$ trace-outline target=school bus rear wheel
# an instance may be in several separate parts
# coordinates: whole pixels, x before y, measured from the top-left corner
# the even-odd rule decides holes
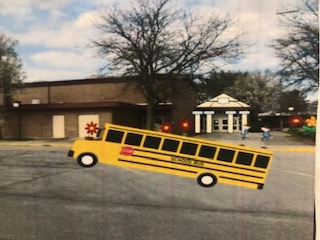
[[[78,156],[77,161],[80,166],[85,167],[87,168],[92,167],[97,164],[98,160],[96,156],[94,154],[90,153],[83,153]]]
[[[214,175],[210,173],[204,173],[200,175],[199,175],[197,179],[198,184],[203,187],[210,187],[214,186],[217,182],[217,177]]]

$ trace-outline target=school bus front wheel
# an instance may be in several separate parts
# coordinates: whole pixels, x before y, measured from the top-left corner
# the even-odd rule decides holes
[[[204,173],[200,175],[199,175],[197,179],[198,184],[203,187],[210,187],[214,186],[217,182],[217,177],[214,175],[210,173]]]
[[[92,167],[98,163],[98,159],[97,158],[94,154],[90,153],[83,153],[78,156],[77,161],[80,166],[85,167],[87,168]]]

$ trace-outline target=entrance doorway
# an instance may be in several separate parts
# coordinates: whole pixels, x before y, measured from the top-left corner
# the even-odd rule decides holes
[[[216,114],[217,115],[213,115],[213,119],[212,123],[213,125],[212,127],[213,131],[220,132],[227,132],[228,128],[228,119],[226,115],[222,115]]]
[[[53,138],[65,138],[65,116],[63,115],[57,115],[53,116]]]
[[[213,115],[212,127],[213,131],[220,132],[228,132],[228,128],[229,124],[232,124],[232,128],[234,132],[238,132],[241,131],[241,119],[239,116],[233,115],[233,118],[232,123],[229,123],[228,121],[228,117],[227,115],[223,115],[215,114],[217,115]]]

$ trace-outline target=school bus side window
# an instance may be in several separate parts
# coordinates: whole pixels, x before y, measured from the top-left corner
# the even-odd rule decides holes
[[[183,142],[180,152],[180,153],[185,154],[191,155],[195,155],[198,147],[198,144],[189,143],[187,142]]]
[[[258,155],[255,162],[254,166],[256,167],[263,168],[267,168],[270,158],[266,156]]]
[[[250,153],[240,152],[239,151],[236,161],[236,163],[239,164],[250,166],[252,162],[253,158],[254,155]]]
[[[161,138],[157,137],[150,136],[146,136],[143,146],[144,147],[155,149],[158,149],[161,141]]]
[[[140,145],[143,135],[139,134],[131,133],[127,133],[126,139],[125,140],[125,144],[136,146],[140,146]]]
[[[203,145],[202,145],[200,149],[199,156],[202,157],[213,159],[214,156],[216,151],[216,147],[209,146]]]
[[[235,152],[235,151],[227,149],[225,149],[221,148],[218,154],[217,160],[228,162],[232,162]]]
[[[162,149],[163,150],[174,152],[176,152],[179,146],[179,141],[174,140],[170,139],[165,139],[163,144]]]
[[[106,141],[110,142],[121,143],[122,141],[122,137],[123,139],[124,132],[120,131],[113,130],[109,130],[106,138]]]

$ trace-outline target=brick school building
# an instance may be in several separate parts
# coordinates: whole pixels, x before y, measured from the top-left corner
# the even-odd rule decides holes
[[[103,126],[105,122],[141,128],[145,126],[146,119],[147,105],[143,96],[135,84],[130,82],[130,79],[125,79],[118,77],[111,77],[109,78],[98,78],[74,80],[52,81],[25,83],[23,89],[14,91],[10,97],[10,101],[6,104],[2,101],[0,104],[5,110],[5,119],[1,124],[1,136],[4,138],[76,138],[94,135],[98,127]],[[197,91],[190,86],[187,86],[183,94],[176,95],[167,101],[159,104],[156,111],[155,124],[158,125],[164,122],[173,122],[177,132],[179,123],[184,119],[189,119],[193,121],[192,111],[197,104]],[[187,83],[182,80],[182,84]],[[4,99],[3,95],[0,99]]]

